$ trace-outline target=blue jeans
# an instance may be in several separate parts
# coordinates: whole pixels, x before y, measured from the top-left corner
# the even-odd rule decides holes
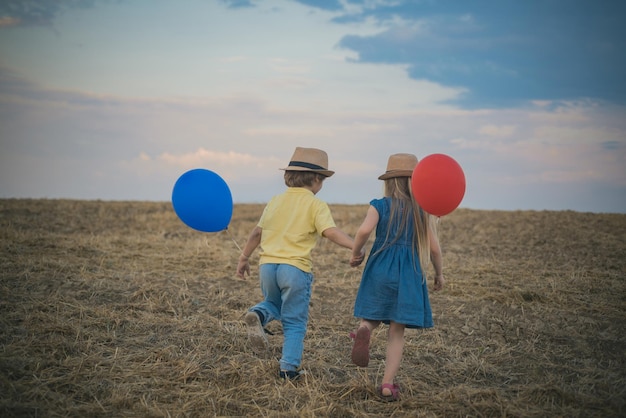
[[[249,309],[259,311],[264,315],[262,326],[273,320],[279,320],[282,324],[284,336],[282,355],[280,362],[281,370],[295,371],[300,366],[304,347],[304,339],[306,332],[308,320],[309,306],[312,290],[313,274],[305,272],[293,266],[285,264],[261,264],[259,272],[261,289],[265,300]]]

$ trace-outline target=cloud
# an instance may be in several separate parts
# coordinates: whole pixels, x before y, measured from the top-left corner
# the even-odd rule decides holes
[[[20,0],[5,0],[0,3],[0,28],[18,26],[53,26],[55,19],[69,9],[84,9],[93,7],[98,3],[104,3],[111,0],[56,0],[52,1],[46,0],[30,0],[26,1]]]
[[[157,161],[183,169],[189,169],[197,167],[220,167],[233,173],[255,170],[266,170],[271,167],[275,170],[282,161],[275,157],[265,157],[231,151],[224,152],[209,150],[202,147],[191,153],[176,154],[167,152],[156,157]],[[143,152],[142,155],[147,155]]]
[[[479,133],[485,135],[493,137],[510,137],[514,133],[516,129],[516,125],[504,125],[500,126],[494,125],[486,125],[479,128]]]
[[[623,149],[626,144],[617,140],[610,140],[608,141],[602,142],[601,145],[605,150],[611,150],[611,151]]]
[[[228,57],[224,57],[219,60],[219,61],[224,63],[239,62],[245,61],[248,59],[244,56],[230,56]]]
[[[342,3],[338,0],[294,0],[298,3],[329,11],[335,11],[344,9]]]
[[[222,3],[226,4],[228,8],[234,9],[243,8],[254,7],[254,3],[250,0],[221,0]]]
[[[426,98],[421,106],[406,105],[440,87],[408,79],[401,66],[357,65],[372,72],[333,72],[337,79],[320,89],[309,91],[321,96],[308,96],[295,105],[279,95],[254,94],[244,89],[242,94],[141,98],[46,87],[16,72],[0,66],[0,192],[2,197],[50,197],[149,200],[168,200],[175,180],[187,169],[202,167],[218,172],[228,183],[237,202],[263,202],[284,189],[280,167],[286,166],[295,146],[315,146],[328,151],[330,167],[337,172],[319,195],[331,203],[366,203],[383,192],[377,177],[384,170],[388,154],[396,152],[413,152],[421,158],[435,152],[450,154],[460,163],[466,174],[468,187],[463,207],[504,209],[535,208],[624,211],[626,143],[626,109],[597,101],[539,101],[520,108],[475,110],[433,105]],[[374,81],[390,76],[396,84],[388,86],[375,85]],[[351,76],[359,80],[355,88],[342,81]],[[325,92],[342,93],[331,103],[333,96]],[[299,60],[279,62],[300,64]]]
[[[245,25],[263,16],[267,30],[249,32],[263,41],[250,51],[279,51],[286,42],[269,42],[290,27],[279,24],[281,13],[297,11],[297,31],[291,31],[292,40],[306,41],[311,36],[302,30],[302,26],[322,18],[327,24],[315,39],[325,39],[325,49],[335,43],[343,58],[361,66],[386,64],[395,66],[415,80],[455,92],[439,98],[440,103],[449,103],[467,108],[526,106],[530,100],[536,103],[590,98],[620,104],[626,103],[626,83],[622,82],[626,67],[626,27],[621,21],[626,12],[626,3],[555,0],[548,2],[542,0],[462,1],[367,0],[296,0],[279,2],[277,8],[268,2],[247,0],[221,0],[221,5],[234,10]],[[0,3],[0,28],[7,30],[16,26],[53,26],[57,18],[70,10],[94,8],[99,5],[117,3],[110,0],[7,0]],[[301,60],[286,60],[272,69],[277,75],[285,71],[298,76],[282,82],[284,86],[302,88],[319,85],[309,71],[312,63]],[[213,48],[228,53],[255,42],[241,31],[232,30],[223,42]],[[158,81],[142,74],[122,88],[150,89]],[[246,53],[246,65],[261,73],[268,69]],[[212,67],[192,66],[186,79],[203,74]],[[268,88],[277,85],[277,78],[265,81]],[[204,6],[214,15],[216,6]],[[235,63],[245,55],[234,54]],[[242,71],[231,74],[233,78],[241,77]],[[94,79],[102,80],[93,69]],[[309,55],[319,53],[305,48]],[[224,73],[228,75],[232,68],[224,68]],[[206,82],[206,89],[215,87]]]
[[[7,16],[0,16],[0,28],[5,28],[17,26],[21,23],[21,20],[15,17]]]
[[[514,0],[465,2],[417,2],[405,0],[362,9],[358,12],[335,18],[337,22],[357,21],[372,18],[379,22],[384,29],[373,35],[346,35],[341,40],[338,45],[357,54],[357,62],[397,64],[406,65],[411,78],[428,80],[443,85],[467,89],[467,94],[450,101],[468,107],[518,106],[530,100],[570,100],[584,98],[595,98],[622,104],[626,103],[626,84],[622,82],[626,67],[626,32],[621,18],[626,12],[626,2],[593,2],[558,0],[547,3],[541,0],[518,1]]]

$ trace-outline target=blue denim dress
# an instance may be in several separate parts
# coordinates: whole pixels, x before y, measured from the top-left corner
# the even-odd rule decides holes
[[[369,203],[379,212],[379,221],[376,228],[376,237],[365,266],[355,303],[354,312],[355,317],[371,320],[379,320],[387,324],[391,321],[402,324],[409,328],[428,328],[433,327],[432,313],[429,300],[427,285],[420,267],[417,251],[414,247],[413,240],[414,233],[412,228],[406,231],[398,231],[397,225],[392,226],[389,236],[390,242],[400,232],[400,238],[391,245],[383,247],[387,232],[390,213],[391,198],[386,197],[381,199],[374,199]]]

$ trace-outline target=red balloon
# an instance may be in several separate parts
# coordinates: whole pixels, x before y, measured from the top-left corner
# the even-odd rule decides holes
[[[411,185],[414,197],[417,202],[424,211],[436,216],[443,216],[448,214],[455,210],[461,202],[465,193],[466,184],[464,172],[458,163],[452,158],[443,154],[433,154],[425,157],[419,161],[412,174]]]

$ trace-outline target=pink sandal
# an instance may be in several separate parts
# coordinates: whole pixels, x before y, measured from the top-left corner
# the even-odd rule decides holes
[[[382,384],[379,389],[378,392],[382,400],[387,401],[385,402],[390,402],[399,400],[400,394],[400,388],[396,383],[392,384],[386,383],[388,384]],[[383,393],[383,389],[388,389],[391,391],[391,395],[384,395]]]
[[[362,326],[357,329],[356,335],[352,334],[350,336],[354,339],[354,343],[351,354],[351,358],[354,364],[360,367],[367,367],[369,363],[369,352],[370,334],[370,330],[366,326]]]

